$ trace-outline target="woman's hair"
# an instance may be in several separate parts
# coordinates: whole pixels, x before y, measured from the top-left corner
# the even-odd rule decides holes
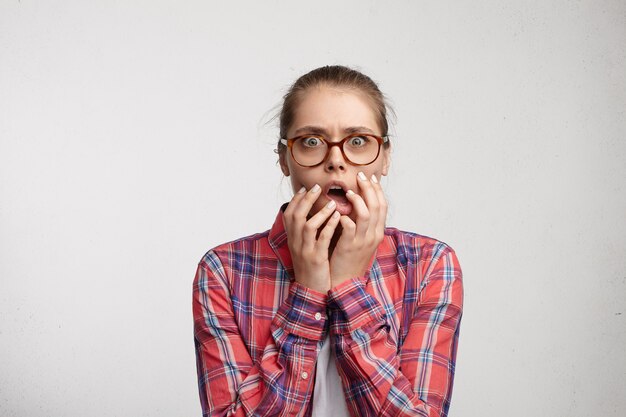
[[[307,90],[315,87],[324,86],[337,87],[358,90],[370,101],[382,135],[387,137],[389,126],[387,115],[389,107],[383,94],[376,83],[366,75],[356,70],[343,66],[334,65],[317,68],[303,75],[295,81],[283,98],[283,104],[279,116],[280,138],[287,138],[287,132],[293,122],[297,108]],[[279,142],[276,152],[280,154],[285,151],[286,146]],[[383,146],[388,147],[390,142],[386,142]]]

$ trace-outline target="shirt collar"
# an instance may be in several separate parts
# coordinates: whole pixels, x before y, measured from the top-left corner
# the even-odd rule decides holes
[[[283,217],[283,213],[289,203],[285,203],[281,207],[269,232],[268,238],[270,246],[289,275],[292,280],[294,279],[293,266],[292,260],[287,241],[287,234],[284,226]]]

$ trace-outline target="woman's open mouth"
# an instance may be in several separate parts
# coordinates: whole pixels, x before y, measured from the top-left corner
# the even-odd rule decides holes
[[[352,204],[348,200],[346,196],[346,192],[347,190],[343,184],[335,183],[330,183],[326,188],[326,194],[327,198],[336,202],[336,210],[342,215],[348,215],[352,210]]]

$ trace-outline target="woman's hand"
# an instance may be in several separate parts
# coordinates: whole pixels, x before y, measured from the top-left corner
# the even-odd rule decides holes
[[[351,278],[363,276],[367,270],[378,246],[384,237],[384,231],[387,212],[387,203],[382,188],[374,174],[369,181],[360,171],[357,182],[361,192],[361,196],[349,190],[346,196],[351,203],[356,214],[356,223],[347,216],[341,216],[340,221],[343,229],[334,249],[330,262],[331,288]]]
[[[339,213],[335,211],[335,202],[331,200],[328,204],[317,213],[308,219],[306,219],[314,203],[320,196],[320,186],[316,184],[307,193],[304,187],[294,195],[283,215],[285,228],[288,236],[288,244],[292,259],[296,281],[307,287],[317,291],[326,293],[331,287],[329,256],[329,244],[340,219]]]

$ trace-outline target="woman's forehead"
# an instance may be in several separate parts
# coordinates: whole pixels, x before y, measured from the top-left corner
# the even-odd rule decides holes
[[[304,91],[295,109],[293,124],[290,129],[290,136],[303,130],[303,133],[321,133],[325,134],[336,133],[351,133],[361,130],[370,133],[380,134],[375,111],[368,97],[358,90],[338,87],[321,86]]]

